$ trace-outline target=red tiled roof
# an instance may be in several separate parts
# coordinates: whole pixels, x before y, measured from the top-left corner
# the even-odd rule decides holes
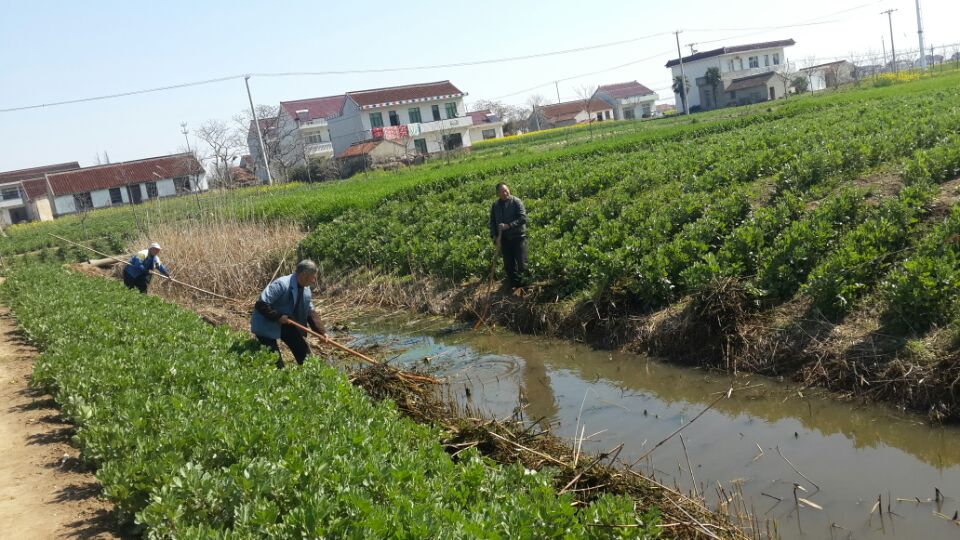
[[[585,100],[573,101],[541,106],[540,108],[546,118],[550,119],[567,120],[572,118],[586,109],[586,105]],[[588,112],[593,113],[613,109],[613,107],[603,100],[599,98],[594,98],[590,103],[590,107]]]
[[[307,110],[308,120],[334,117],[340,114],[346,95],[342,95],[313,98],[282,102],[280,104],[290,117],[296,119],[298,110]]]
[[[346,94],[362,108],[408,103],[428,100],[461,97],[465,94],[448,81],[435,82],[349,92]]]
[[[129,184],[153,181],[203,173],[204,169],[193,154],[185,153],[86,168],[78,170],[47,175],[54,196],[58,196],[123,186]]]
[[[634,81],[604,85],[600,86],[597,90],[605,92],[612,97],[616,99],[623,99],[636,96],[652,95],[654,92],[638,82]]]
[[[468,115],[472,118],[473,124],[481,124],[490,122],[489,117],[493,115],[490,110],[484,108],[484,110],[469,112]]]
[[[690,62],[707,58],[728,54],[768,48],[774,48],[791,46],[796,43],[792,38],[785,40],[781,40],[718,48],[713,50],[700,52],[682,58],[683,62]],[[673,59],[668,61],[665,67],[669,68],[679,64],[679,59]]]
[[[28,199],[33,200],[47,196],[47,188],[46,179],[41,177],[42,178],[35,178],[22,181]]]
[[[342,152],[338,157],[346,157],[359,156],[367,154],[377,147],[381,141],[368,141],[352,145]]]
[[[80,169],[79,162],[69,162],[11,171],[0,172],[0,183],[13,182],[42,177],[44,174],[71,170]]]

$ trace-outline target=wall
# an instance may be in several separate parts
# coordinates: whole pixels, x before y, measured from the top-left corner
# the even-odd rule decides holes
[[[342,152],[352,144],[359,141],[364,140],[361,113],[356,103],[352,99],[347,98],[344,104],[341,115],[332,119],[328,119],[328,129],[334,149],[334,154],[336,155]]]
[[[41,221],[48,221],[54,219],[54,214],[52,209],[50,200],[46,198],[38,198],[33,203],[36,218]]]

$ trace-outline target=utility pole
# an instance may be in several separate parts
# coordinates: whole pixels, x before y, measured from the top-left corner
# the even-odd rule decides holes
[[[555,85],[557,96],[557,102],[558,104],[561,103],[560,93],[559,90],[558,81],[555,81]]]
[[[920,4],[920,0],[915,1],[916,6],[917,20],[918,33],[920,57],[920,64],[921,70],[927,70],[927,60],[924,51],[923,26],[922,21]],[[931,50],[931,60],[933,54]]]
[[[254,124],[258,137],[260,148],[266,169],[268,185],[273,185],[273,181],[268,158],[259,122],[253,102],[249,84],[250,75],[245,75],[245,84],[252,115]]]
[[[885,38],[882,34],[881,37],[882,44],[883,60],[884,66],[887,62],[886,51],[885,42]]]
[[[679,41],[679,37],[680,29],[674,32],[676,41],[680,71],[680,82],[682,99],[685,115],[689,115],[689,109],[690,109],[687,96],[686,85],[686,79],[684,71],[682,56]]]
[[[188,152],[192,152],[190,145],[188,135],[187,124],[186,122],[182,122],[180,123],[181,129],[181,133],[184,135]]]
[[[898,10],[895,9],[889,9],[880,13],[888,16],[889,29],[891,41],[891,46],[892,62],[896,73],[900,72],[897,64],[895,48],[893,35],[892,24],[892,13]]]

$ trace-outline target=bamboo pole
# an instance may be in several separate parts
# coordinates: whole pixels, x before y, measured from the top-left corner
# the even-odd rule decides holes
[[[322,341],[361,359],[372,364],[379,364],[381,363],[357,351],[351,349],[335,341],[330,338],[292,320],[288,318],[288,324],[318,338]]]
[[[150,274],[159,276],[172,282],[212,296],[236,303],[241,303],[240,301],[208,290],[203,289],[168,276],[162,274],[151,269]],[[53,234],[47,233],[51,236],[57,239],[88,250],[94,253],[121,263],[130,266],[129,262],[99,251],[95,249]]]
[[[476,330],[484,323],[490,305],[493,281],[497,258],[501,251],[502,230],[500,230],[496,238],[495,249],[491,262],[488,278],[486,297],[484,307],[478,320],[472,329]]]

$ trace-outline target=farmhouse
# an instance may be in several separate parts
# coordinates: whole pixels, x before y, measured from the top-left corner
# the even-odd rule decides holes
[[[615,120],[627,120],[652,117],[655,113],[655,103],[659,97],[657,93],[634,80],[630,82],[602,85],[598,89],[596,95],[612,106]]]
[[[808,91],[820,91],[829,88],[835,88],[842,84],[848,83],[853,81],[855,77],[857,67],[851,62],[847,60],[838,61],[816,65],[798,70],[798,74],[808,79]]]
[[[614,106],[598,96],[590,100],[577,100],[535,107],[528,121],[528,128],[532,131],[551,128],[568,126],[584,122],[610,120],[614,119]]]
[[[192,152],[78,169],[45,175],[47,196],[52,202],[52,209],[54,217],[91,209],[141,202],[147,200],[192,193],[205,190],[204,170]]]
[[[53,219],[53,214],[47,194],[47,188],[45,177],[47,173],[61,172],[80,168],[78,162],[63,163],[5,172],[0,173],[0,224],[9,225],[28,221]]]
[[[789,81],[782,77],[775,77],[776,74],[785,72],[788,66],[784,49],[795,44],[793,39],[782,40],[725,47],[696,53],[682,58],[683,70],[688,84],[687,99],[689,103],[684,104],[682,95],[676,92],[675,96],[679,111],[686,105],[691,112],[714,109],[731,105],[744,104],[776,99],[784,96],[789,88]],[[680,77],[680,59],[672,59],[665,64],[671,71],[673,81]],[[707,74],[710,69],[720,77],[713,85]]]

